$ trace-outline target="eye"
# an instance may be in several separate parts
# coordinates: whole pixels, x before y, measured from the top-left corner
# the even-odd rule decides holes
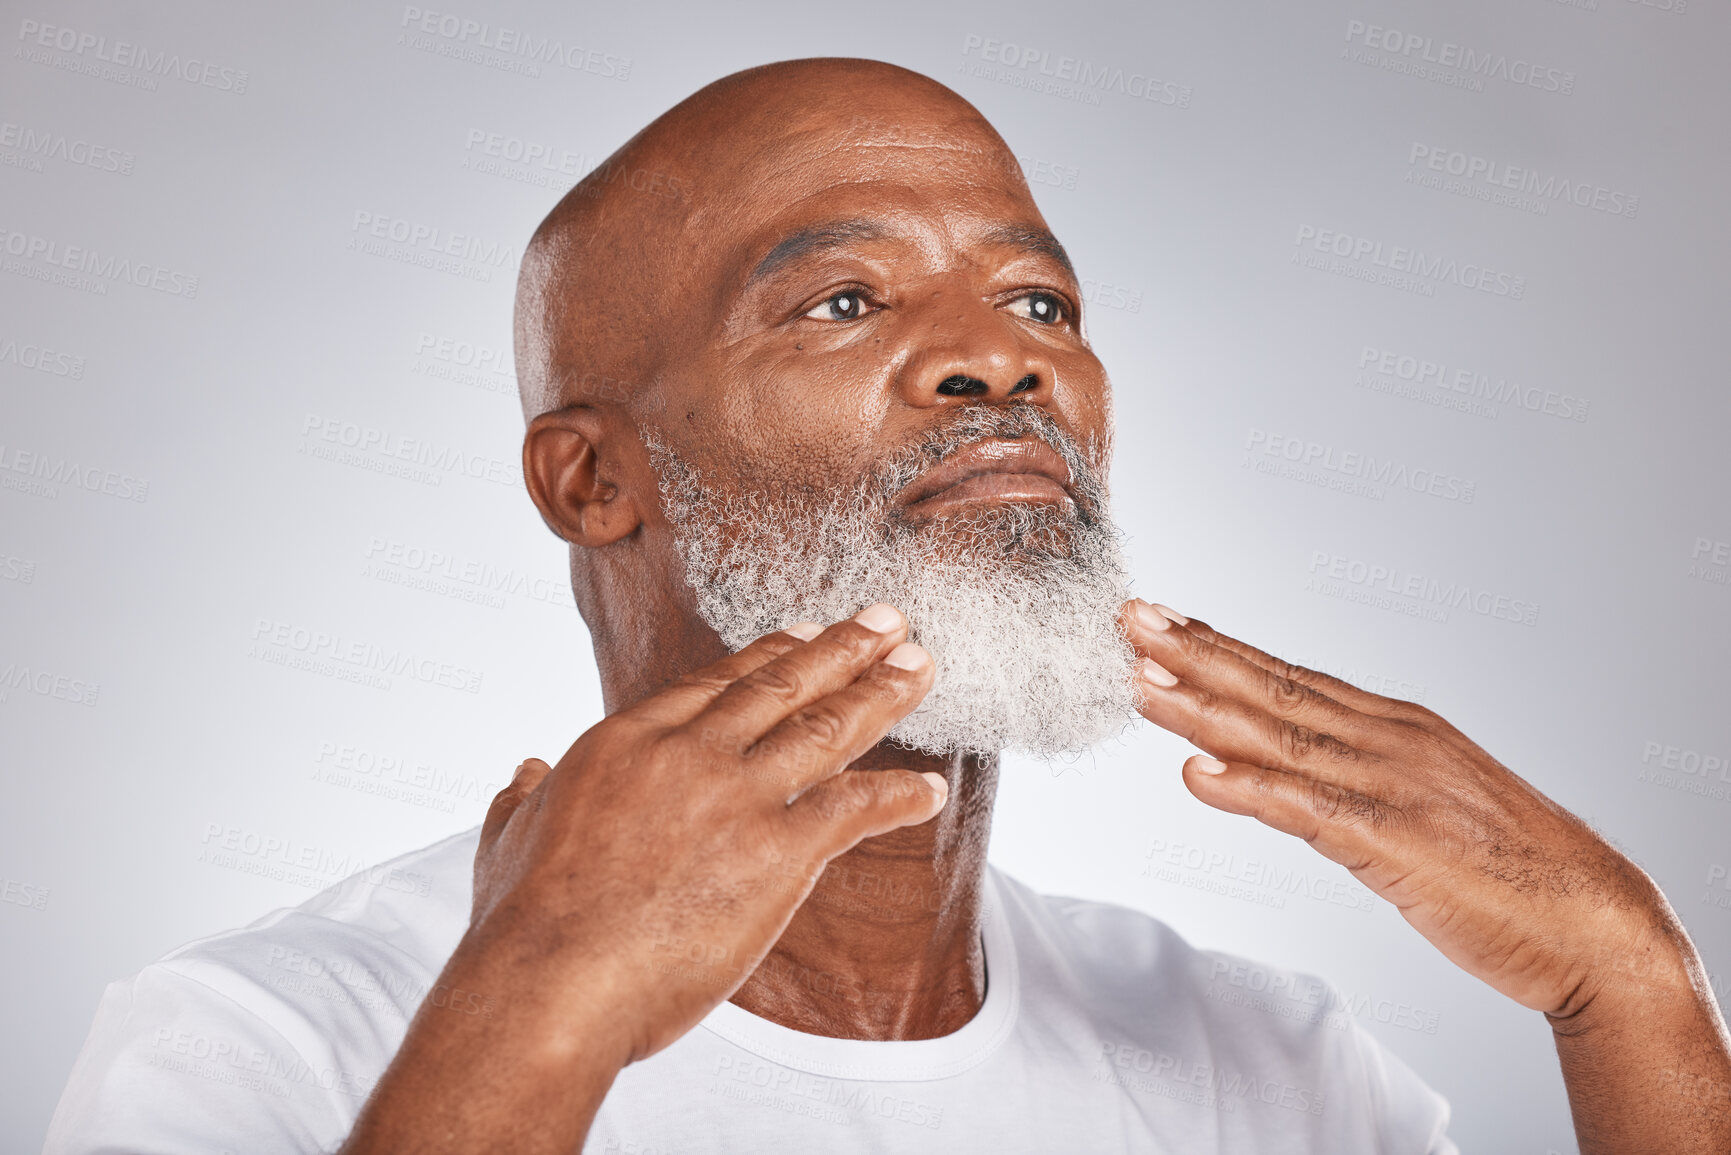
[[[1018,315],[1043,324],[1055,324],[1065,319],[1068,312],[1063,301],[1054,294],[1043,292],[1032,292],[1017,298],[1011,302],[1012,310]]]
[[[862,293],[852,290],[837,293],[803,315],[807,318],[830,321],[843,321],[857,319],[870,311]]]

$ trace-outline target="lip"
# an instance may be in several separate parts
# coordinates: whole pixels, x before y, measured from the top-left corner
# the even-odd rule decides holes
[[[990,438],[968,445],[915,479],[904,489],[899,502],[906,512],[921,515],[938,514],[944,507],[977,501],[1076,503],[1072,479],[1064,459],[1042,439],[1032,437],[1019,439]]]

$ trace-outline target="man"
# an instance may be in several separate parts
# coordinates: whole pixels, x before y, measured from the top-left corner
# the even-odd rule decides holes
[[[526,761],[479,829],[396,862],[394,876],[430,879],[425,897],[365,874],[249,928],[186,947],[109,991],[51,1130],[50,1151],[640,1152],[703,1151],[1450,1151],[1445,1104],[1355,1027],[1265,1013],[1208,996],[1238,962],[1194,950],[1154,920],[1119,908],[1036,896],[984,863],[999,749],[1077,750],[1140,714],[1204,749],[1182,771],[1197,798],[1303,838],[1389,901],[1447,956],[1552,1023],[1583,1151],[1722,1152],[1731,1148],[1731,1047],[1694,950],[1661,893],[1635,866],[1432,713],[1286,664],[1176,612],[1129,599],[1102,488],[1111,439],[1108,381],[1081,333],[1078,282],[1002,142],[972,107],[934,81],[873,61],[807,60],[754,69],[716,82],[665,114],[568,195],[537,231],[521,272],[517,319],[527,487],[548,525],[571,545],[574,591],[593,638],[608,713],[557,762]]]

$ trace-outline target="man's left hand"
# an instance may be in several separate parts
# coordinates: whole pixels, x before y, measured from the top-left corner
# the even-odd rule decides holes
[[[1301,838],[1398,908],[1404,918],[1457,965],[1550,1020],[1582,1155],[1662,1152],[1666,1155],[1719,1155],[1731,1149],[1731,1035],[1714,1001],[1702,961],[1660,889],[1639,867],[1433,712],[1285,662],[1172,611],[1133,600],[1122,611],[1126,635],[1140,656],[1137,673],[1142,715],[1211,754],[1186,760],[1183,781],[1201,801]]]
[[[1141,658],[1137,673],[1142,715],[1214,757],[1192,757],[1184,764],[1184,782],[1201,801],[1303,839],[1398,908],[1404,918],[1454,962],[1529,1008],[1567,1019],[1617,980],[1671,979],[1680,970],[1669,906],[1652,879],[1576,817],[1556,805],[1433,712],[1419,705],[1366,692],[1337,679],[1283,661],[1175,613],[1132,600],[1122,614],[1128,636]]]

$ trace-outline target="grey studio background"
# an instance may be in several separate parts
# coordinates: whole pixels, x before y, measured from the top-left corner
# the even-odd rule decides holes
[[[455,0],[259,5],[5,2],[0,77],[0,894],[0,1147],[34,1151],[104,986],[179,944],[299,902],[355,870],[472,825],[521,758],[555,757],[601,713],[586,635],[567,588],[564,553],[522,492],[509,334],[515,267],[530,231],[563,191],[657,113],[721,74],[781,57],[843,54],[889,59],[953,85],[1001,129],[1086,281],[1090,336],[1114,377],[1120,425],[1114,492],[1140,592],[1274,652],[1432,707],[1623,848],[1662,883],[1705,956],[1722,1000],[1731,988],[1731,512],[1721,325],[1727,312],[1725,8],[1692,0],[1512,0],[1055,6],[1051,3],[604,5]],[[1450,1098],[1465,1151],[1573,1152],[1566,1102],[1546,1024],[1454,968],[1343,871],[1279,834],[1200,806],[1178,782],[1186,745],[1143,724],[1093,756],[1056,766],[1011,758],[999,804],[994,859],[1035,886],[1152,911],[1197,943],[1324,975],[1343,995],[1329,1013],[1361,1022]]]

